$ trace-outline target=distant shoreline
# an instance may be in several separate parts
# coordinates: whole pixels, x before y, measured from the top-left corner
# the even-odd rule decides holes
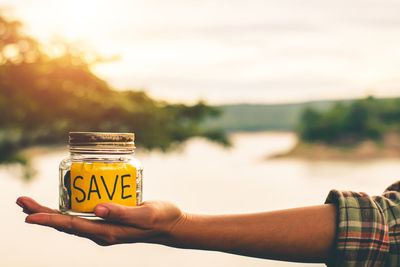
[[[313,160],[362,160],[386,158],[395,158],[400,159],[400,134],[392,133],[386,134],[381,142],[375,142],[371,140],[366,140],[354,145],[344,146],[335,146],[319,142],[311,143],[307,143],[299,140],[294,147],[288,151],[282,153],[278,153],[271,156],[268,158],[297,158]]]
[[[276,153],[266,157],[269,159],[290,158],[294,158],[310,160],[359,160],[396,158],[400,160],[400,134],[390,133],[385,135],[382,141],[378,143],[370,140],[363,141],[355,145],[343,146],[335,146],[327,144],[321,142],[309,143],[298,140],[296,144],[290,149],[286,151]],[[33,146],[23,150],[23,155],[28,156],[49,152],[62,151],[68,152],[68,146],[65,144],[58,144],[54,145],[41,145]],[[247,133],[254,134],[273,133],[277,134],[282,133],[295,133],[294,131],[274,130],[270,131],[266,130],[260,131],[237,131],[229,132],[228,136],[233,137],[237,134],[242,134]]]

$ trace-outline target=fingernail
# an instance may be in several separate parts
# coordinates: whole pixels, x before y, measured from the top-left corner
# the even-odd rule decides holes
[[[103,206],[97,206],[95,209],[95,214],[98,216],[103,217],[107,217],[109,213],[109,209]]]
[[[29,220],[29,216],[28,215],[25,219],[25,223],[27,223],[31,224],[33,223]]]
[[[17,199],[16,204],[22,208],[24,208],[24,205],[21,201],[20,203]]]

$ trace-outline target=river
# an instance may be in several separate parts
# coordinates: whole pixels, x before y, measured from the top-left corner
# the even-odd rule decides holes
[[[386,186],[400,178],[400,159],[392,159],[360,161],[311,161],[296,159],[268,159],[268,155],[287,150],[297,141],[293,133],[256,132],[254,133],[236,133],[231,135],[234,146],[228,149],[202,139],[191,139],[181,149],[165,154],[156,151],[150,152],[138,151],[137,156],[144,164],[144,200],[157,199],[172,201],[180,206],[183,210],[195,213],[206,213],[213,214],[263,211],[319,204],[323,203],[330,189],[358,190],[373,194],[380,194]],[[324,265],[289,263],[239,256],[216,252],[176,249],[158,245],[135,244],[100,247],[90,241],[61,233],[51,229],[24,223],[24,215],[15,203],[16,198],[21,195],[27,195],[50,207],[58,207],[58,162],[69,153],[64,149],[55,149],[33,155],[31,161],[37,172],[36,176],[32,181],[26,182],[19,178],[19,169],[15,166],[0,166],[0,196],[2,217],[1,238],[1,257],[0,262],[2,266],[63,266],[67,267],[94,266],[130,266],[151,267],[170,266],[179,267],[228,266],[232,267],[283,266],[324,266]]]

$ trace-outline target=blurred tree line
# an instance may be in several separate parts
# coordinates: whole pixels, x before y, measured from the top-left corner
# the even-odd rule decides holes
[[[24,33],[20,22],[8,19],[0,14],[0,162],[15,161],[25,161],[17,152],[29,146],[39,144],[51,144],[65,142],[69,131],[93,131],[136,132],[138,146],[150,149],[157,148],[164,150],[168,149],[172,144],[182,142],[193,136],[202,136],[223,144],[229,144],[225,135],[221,130],[204,130],[198,124],[206,117],[219,115],[220,111],[201,102],[191,106],[180,104],[170,104],[152,99],[143,92],[139,91],[115,91],[103,80],[91,72],[90,67],[93,62],[89,62],[79,48],[66,45],[61,49],[62,53],[57,56],[51,56],[42,49],[38,41]]]
[[[400,98],[384,99],[377,99],[371,96],[364,99],[356,100],[348,104],[338,103],[331,108],[325,111],[320,111],[310,108],[305,109],[301,116],[298,130],[300,138],[304,141],[309,142],[323,142],[335,145],[352,145],[364,140],[373,140],[378,142],[383,138],[385,133],[392,132],[400,133]]]

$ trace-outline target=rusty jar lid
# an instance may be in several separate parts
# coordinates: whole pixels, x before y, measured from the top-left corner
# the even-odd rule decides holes
[[[70,147],[106,147],[110,148],[115,147],[135,148],[135,142],[134,144],[135,137],[134,133],[120,133],[98,132],[69,132],[69,143]]]

